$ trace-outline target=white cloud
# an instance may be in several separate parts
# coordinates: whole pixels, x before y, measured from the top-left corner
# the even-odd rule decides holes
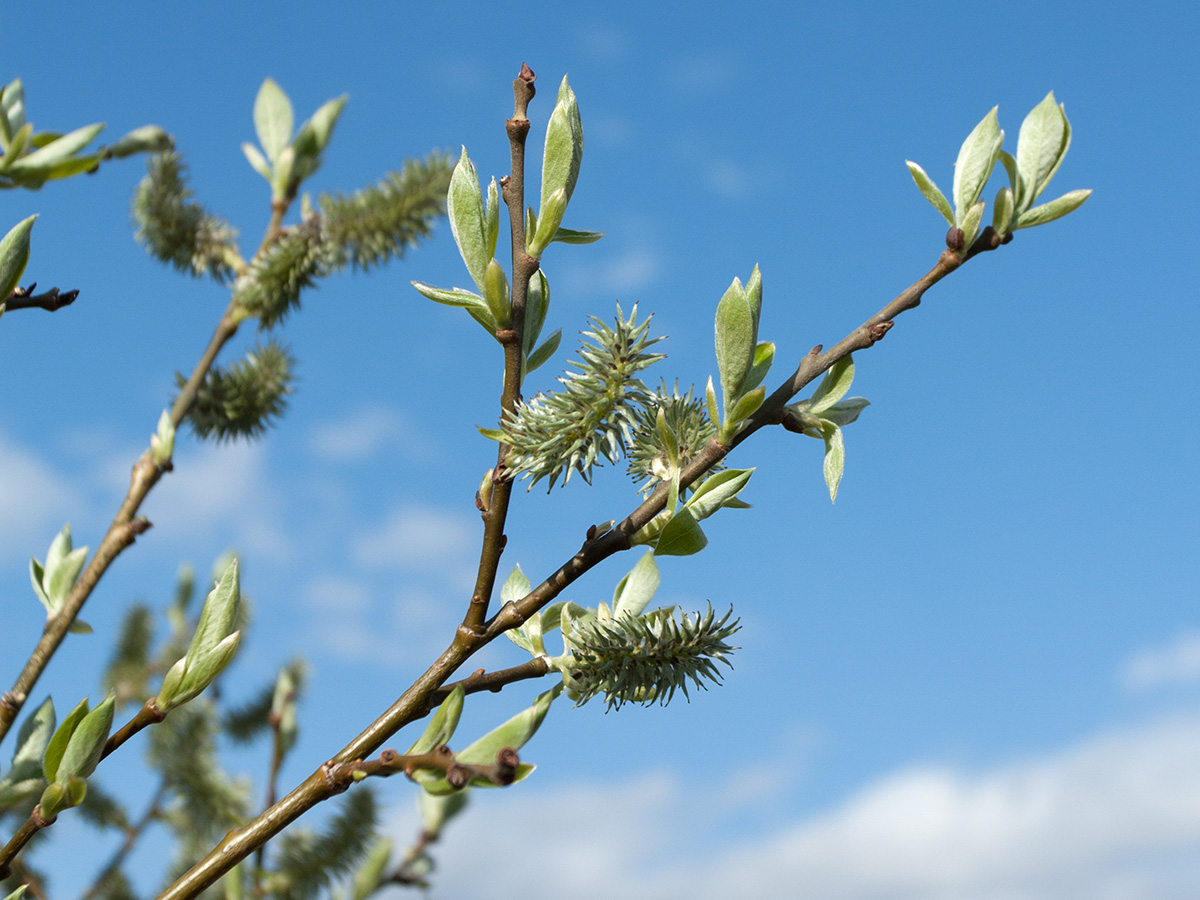
[[[0,559],[24,558],[34,554],[42,559],[54,535],[72,515],[79,515],[84,497],[70,480],[32,452],[8,440],[0,433],[0,511]]]
[[[366,585],[356,580],[337,576],[327,576],[313,580],[305,590],[306,603],[315,614],[312,631],[312,641],[326,653],[364,665],[379,665],[394,668],[430,659],[443,649],[456,617],[450,612],[461,599],[458,593],[439,597],[407,585],[395,597],[380,598],[373,595]]]
[[[575,262],[562,269],[563,293],[568,295],[601,296],[644,294],[662,268],[660,256],[643,246],[627,248],[615,256],[600,262],[591,263]]]
[[[411,423],[394,410],[381,407],[365,407],[354,411],[340,420],[329,422],[315,429],[309,439],[309,448],[317,458],[331,462],[354,462],[368,459],[386,448],[395,447],[407,457],[424,456],[431,452],[428,438],[420,434]]]
[[[1178,636],[1166,645],[1141,651],[1130,658],[1121,669],[1121,681],[1126,688],[1132,690],[1144,690],[1164,686],[1193,684],[1200,681],[1200,633],[1190,632]]]
[[[443,570],[465,561],[478,538],[478,530],[468,516],[428,507],[413,506],[396,509],[380,526],[360,534],[354,544],[353,553],[355,560],[362,565],[374,568],[397,568],[415,570]]]
[[[1106,732],[1057,752],[975,773],[947,766],[912,767],[877,780],[829,811],[794,821],[765,834],[742,834],[714,847],[712,836],[726,810],[721,808],[726,786],[685,786],[669,775],[647,776],[621,784],[576,786],[552,793],[528,786],[488,795],[452,827],[437,849],[440,864],[433,897],[471,896],[479,898],[572,896],[576,900],[629,896],[639,900],[808,897],[829,900],[1178,900],[1194,897],[1200,870],[1200,713],[1195,712],[1121,731]],[[536,876],[514,861],[513,846],[536,847]],[[496,841],[497,834],[515,835],[512,840]]]

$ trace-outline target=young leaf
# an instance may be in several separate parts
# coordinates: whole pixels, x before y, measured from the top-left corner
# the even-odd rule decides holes
[[[54,780],[61,782],[72,777],[84,779],[91,775],[99,761],[112,724],[114,710],[115,694],[110,691],[102,703],[82,717],[73,731],[59,763]]]
[[[25,173],[49,176],[54,168],[76,154],[94,139],[105,126],[101,123],[95,123],[75,130],[54,140],[37,150],[17,160],[8,170],[8,174]]]
[[[559,347],[562,333],[561,329],[557,329],[540,345],[528,356],[523,374],[527,374],[537,369],[552,357]]]
[[[1012,189],[1006,186],[999,189],[994,206],[992,227],[997,234],[1003,236],[1009,232],[1012,221],[1014,206],[1014,199]]]
[[[966,230],[963,224],[966,215],[975,205],[996,161],[1003,139],[1003,134],[998,125],[997,108],[993,108],[968,135],[961,148],[955,166],[953,193],[955,204],[955,224]]]
[[[243,142],[241,146],[244,154],[251,166],[257,172],[270,183],[273,181],[273,174],[271,170],[270,165],[261,152],[252,144],[248,142]]]
[[[1062,217],[1078,208],[1090,197],[1092,189],[1071,191],[1051,202],[1034,207],[1021,215],[1016,224],[1012,225],[1013,230],[1041,225]]]
[[[576,98],[565,75],[560,85],[556,104],[548,122],[543,157],[543,169],[539,218],[544,214],[549,197],[561,188],[565,193],[565,202],[569,202],[578,178],[583,152],[583,132]],[[535,229],[529,229],[526,234],[533,234]]]
[[[256,131],[261,145],[268,159],[278,165],[280,155],[291,140],[294,122],[293,108],[287,96],[274,80],[269,77],[264,80],[256,97],[253,114]]]
[[[640,615],[649,603],[659,587],[660,575],[653,551],[648,551],[638,562],[631,571],[622,578],[614,592],[611,616],[615,619],[623,615],[634,616]]]
[[[964,235],[962,254],[968,250],[979,234],[985,205],[984,201],[980,200],[974,204],[964,217],[960,226]]]
[[[23,220],[11,228],[0,242],[0,302],[4,302],[18,285],[29,259],[30,251],[30,233],[37,214]]]
[[[553,235],[552,241],[570,244],[590,244],[598,241],[604,236],[606,232],[589,231],[581,231],[566,229],[559,227]]]
[[[412,280],[413,286],[422,294],[432,300],[445,305],[476,308],[482,311],[487,311],[487,304],[480,296],[456,287],[449,290],[437,288],[433,286]]]
[[[465,693],[462,685],[456,685],[431,718],[424,732],[408,750],[406,754],[411,755],[426,753],[441,745],[448,743],[456,729],[461,715]]]
[[[662,530],[654,549],[655,556],[685,556],[697,553],[707,545],[707,538],[690,510],[685,507],[675,511]]]
[[[88,714],[88,702],[86,697],[69,713],[55,731],[47,745],[43,759],[43,771],[46,781],[55,782],[60,765],[72,735],[80,722]]]
[[[753,312],[745,291],[739,279],[735,278],[719,302],[715,321],[715,348],[723,395],[723,403],[727,416],[732,405],[740,395],[746,374],[750,367],[756,346]]]
[[[818,415],[839,401],[848,392],[854,377],[854,364],[851,354],[838,361],[828,370],[808,404],[806,411]]]
[[[1029,114],[1022,123],[1019,133],[1016,159],[1024,190],[1022,196],[1017,198],[1018,208],[1027,210],[1048,184],[1064,157],[1070,143],[1070,130],[1063,108],[1055,102],[1053,90]]]
[[[825,445],[826,449],[823,465],[824,476],[831,498],[831,502],[835,502],[844,467],[844,446],[842,433],[840,428],[832,423],[826,423],[828,427],[824,429]]]
[[[743,385],[743,391],[750,391],[757,387],[763,382],[773,363],[775,352],[775,344],[771,342],[760,342],[756,347],[751,365],[745,377]]]
[[[919,190],[937,211],[942,214],[951,226],[955,225],[954,216],[948,201],[937,186],[919,165],[911,161],[906,161],[906,165]]]
[[[731,502],[746,485],[755,469],[737,470],[731,469],[711,476],[704,481],[685,505],[697,521],[706,518]]]
[[[489,241],[485,231],[485,220],[483,200],[476,171],[468,156],[464,145],[459,160],[453,171],[447,196],[447,212],[452,233],[468,271],[479,289],[483,292],[485,274],[492,256],[487,251]]]

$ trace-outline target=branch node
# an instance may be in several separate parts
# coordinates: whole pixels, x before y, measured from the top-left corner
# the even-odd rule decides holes
[[[823,350],[823,344],[817,344],[809,351],[808,356],[813,357],[818,357]]]
[[[868,336],[872,344],[882,339],[886,333],[894,326],[894,321],[889,320],[884,322],[872,325],[868,331]]]

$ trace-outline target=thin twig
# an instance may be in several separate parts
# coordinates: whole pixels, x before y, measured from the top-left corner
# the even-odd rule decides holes
[[[32,293],[36,286],[36,282],[24,288],[15,288],[4,302],[5,311],[9,312],[23,309],[38,308],[50,312],[54,312],[73,303],[80,293],[78,289],[74,289],[62,292],[56,287],[37,295]]]
[[[168,714],[157,706],[155,698],[151,697],[139,710],[133,718],[107,739],[101,757],[101,761],[112,753],[134,735],[149,726],[163,721]]]

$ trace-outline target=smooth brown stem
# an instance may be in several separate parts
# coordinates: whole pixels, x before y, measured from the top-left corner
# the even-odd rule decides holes
[[[496,333],[504,349],[504,375],[501,399],[501,418],[515,411],[521,397],[522,359],[525,311],[529,281],[540,264],[527,254],[524,229],[524,191],[525,145],[530,124],[526,115],[528,104],[535,92],[533,71],[523,64],[521,73],[513,83],[515,101],[513,118],[505,122],[510,145],[511,172],[502,182],[502,195],[509,212],[512,256],[511,327]],[[511,479],[502,477],[509,447],[502,443],[498,451],[495,482],[489,504],[483,512],[484,530],[476,583],[461,626],[473,633],[480,633],[486,618],[505,541],[504,531],[512,489]]]
[[[4,738],[54,654],[62,643],[85,603],[111,564],[151,523],[136,515],[145,498],[166,470],[155,464],[147,451],[134,463],[129,489],[97,550],[73,587],[57,616],[49,622],[13,686],[0,700],[0,741]],[[191,376],[181,390],[171,412],[172,423],[178,428],[194,403],[197,392],[223,347],[238,329],[235,306],[231,301]]]
[[[456,687],[462,686],[466,695],[487,691],[497,692],[509,684],[530,679],[543,677],[551,671],[544,657],[537,657],[517,666],[491,672],[480,669],[464,679],[446,684],[431,693],[428,698],[425,713],[426,715],[441,704]]]
[[[167,717],[167,712],[159,709],[154,698],[150,698],[132,719],[116,732],[109,736],[102,753],[101,760],[105,758],[117,749],[136,733],[149,726],[163,721]]]
[[[27,819],[0,852],[0,880],[8,877],[11,873],[11,865],[24,846],[42,829],[54,823],[55,818],[47,819],[42,817],[40,804],[35,806]]]

